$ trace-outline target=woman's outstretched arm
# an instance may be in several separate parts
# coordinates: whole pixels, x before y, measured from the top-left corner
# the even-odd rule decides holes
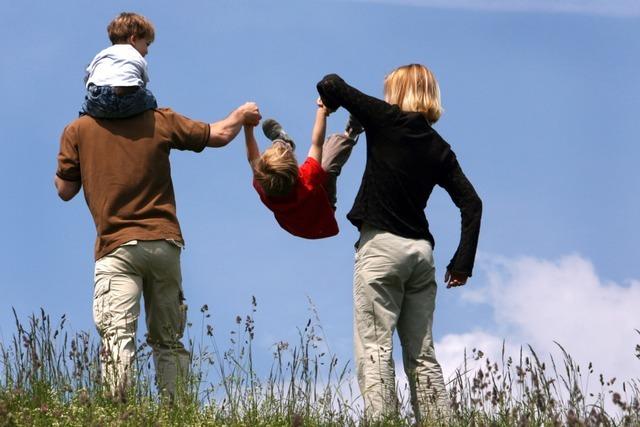
[[[400,110],[397,106],[393,106],[382,100],[365,94],[349,85],[340,77],[336,74],[328,74],[317,84],[317,88],[323,103],[329,110],[334,111],[339,107],[343,107],[349,111],[367,129],[385,126],[400,115]]]

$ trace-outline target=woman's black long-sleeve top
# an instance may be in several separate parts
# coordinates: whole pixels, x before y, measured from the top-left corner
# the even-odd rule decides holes
[[[428,222],[424,211],[429,197],[436,184],[445,189],[461,212],[461,236],[458,247],[447,268],[451,272],[471,276],[475,257],[480,227],[482,203],[475,190],[462,171],[450,146],[430,125],[422,114],[413,112],[402,112],[399,107],[362,93],[349,85],[335,73],[325,76],[316,86],[324,104],[332,110],[343,107],[359,120],[365,128],[367,144],[367,161],[361,184],[353,206],[347,217],[359,230],[364,223],[402,237],[428,240],[434,245],[434,239],[429,230]]]

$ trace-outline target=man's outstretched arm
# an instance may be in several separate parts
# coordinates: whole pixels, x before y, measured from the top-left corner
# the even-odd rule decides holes
[[[232,141],[238,134],[244,125],[255,126],[259,123],[262,118],[256,103],[252,102],[247,102],[229,114],[226,118],[214,123],[210,124],[210,137],[207,146],[212,147],[223,147]]]
[[[81,187],[81,181],[68,181],[62,179],[56,175],[54,179],[54,183],[59,196],[63,201],[68,201],[72,199],[79,191]]]

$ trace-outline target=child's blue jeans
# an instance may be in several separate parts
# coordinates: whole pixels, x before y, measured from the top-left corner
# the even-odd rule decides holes
[[[116,94],[114,88],[109,86],[102,86],[90,85],[87,90],[80,114],[81,116],[86,114],[96,118],[114,119],[130,117],[141,113],[147,110],[157,108],[157,103],[153,94],[146,88],[140,87],[127,94],[121,95]]]

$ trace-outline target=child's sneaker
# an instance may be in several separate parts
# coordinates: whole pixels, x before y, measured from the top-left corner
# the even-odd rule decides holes
[[[295,144],[292,138],[285,132],[280,124],[276,120],[272,119],[268,119],[263,122],[262,128],[264,134],[270,141],[282,140],[290,144],[293,150],[295,150]]]
[[[353,140],[357,141],[359,135],[364,131],[364,127],[362,125],[354,116],[350,114],[345,130],[347,137]]]

